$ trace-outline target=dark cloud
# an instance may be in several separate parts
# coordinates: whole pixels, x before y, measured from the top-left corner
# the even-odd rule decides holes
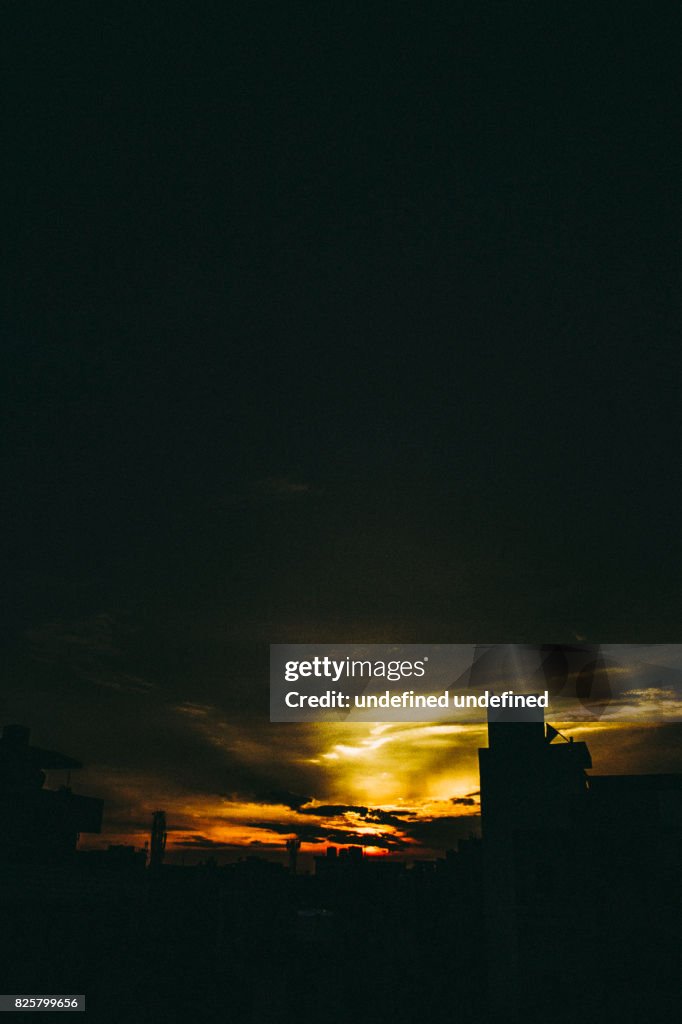
[[[378,809],[373,809],[365,817],[368,822],[401,828],[404,827],[405,818],[410,815],[408,811],[403,814],[393,812],[389,812]]]
[[[272,790],[264,793],[257,793],[253,795],[253,802],[269,805],[283,805],[300,813],[311,813],[304,810],[302,805],[306,805],[311,801],[312,797],[299,795],[285,790]]]
[[[249,821],[247,827],[262,829],[283,836],[297,835],[304,842],[314,844],[330,843],[340,845],[356,845],[378,847],[389,850],[399,850],[404,848],[408,845],[399,837],[391,835],[371,835],[347,829],[310,824],[311,825],[276,823],[265,821]]]
[[[249,827],[265,829],[279,835],[296,835],[303,841],[311,843],[337,843],[343,845],[353,844],[379,847],[390,850],[405,850],[414,844],[433,849],[445,849],[455,847],[458,840],[473,834],[480,835],[480,815],[474,815],[419,818],[412,812],[396,813],[354,805],[322,805],[317,808],[302,807],[297,813],[342,819],[348,814],[358,814],[364,821],[397,829],[400,834],[389,832],[372,835],[357,832],[352,826],[345,828],[337,824],[331,827],[324,824],[275,823],[263,821],[249,821]],[[451,802],[470,806],[476,804],[472,797],[453,798]]]
[[[471,797],[454,797],[450,799],[450,803],[454,805],[471,806],[475,805],[479,802]]]
[[[358,814],[364,817],[368,814],[368,807],[353,805],[335,804],[337,805],[299,806],[297,809],[300,814],[313,815],[321,817],[336,817],[341,816],[347,813],[353,813]]]
[[[299,500],[316,494],[317,490],[313,484],[288,477],[270,477],[260,480],[249,482],[240,490],[221,499],[218,503],[219,508],[229,508],[233,506],[243,506],[265,504],[275,502]]]
[[[143,677],[135,665],[131,652],[134,641],[134,626],[123,617],[108,611],[103,611],[86,618],[73,620],[55,620],[27,630],[25,634],[27,656],[36,663],[57,669],[66,676],[82,682],[130,694],[144,694],[153,689],[156,683]]]
[[[211,839],[201,834],[194,834],[183,839],[173,841],[173,847],[209,849],[214,848],[223,848],[229,845]]]
[[[444,850],[455,847],[458,841],[467,837],[471,834],[480,835],[480,817],[476,815],[450,816],[425,820],[413,821],[406,823],[404,830],[407,835],[412,840],[427,848]]]
[[[381,824],[396,827],[401,827],[405,817],[411,812],[388,812],[381,809],[357,805],[334,804],[334,805],[304,806],[297,808],[297,813],[322,817],[339,817],[349,814],[354,814],[373,824]]]

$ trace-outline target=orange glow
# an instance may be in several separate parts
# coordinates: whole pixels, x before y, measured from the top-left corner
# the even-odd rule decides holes
[[[169,825],[168,850],[175,855],[199,858],[230,849],[235,854],[282,852],[287,838],[299,835],[303,854],[323,854],[328,846],[362,845],[368,856],[387,856],[387,852],[421,856],[439,854],[460,837],[477,831],[480,810],[477,748],[487,745],[486,727],[428,723],[277,725],[246,739],[235,734],[230,725],[184,709],[182,716],[210,734],[210,744],[239,751],[240,760],[256,773],[268,770],[276,762],[283,781],[282,790],[315,794],[298,806],[281,802],[197,793],[169,788],[168,782],[118,773],[104,780],[118,805],[130,807],[136,828],[105,818],[103,836],[82,836],[81,848],[120,843],[142,847],[150,836],[142,823],[151,820],[152,809],[165,808]],[[651,728],[594,723],[560,725],[564,733],[589,742],[596,772],[656,770],[647,763]],[[101,775],[93,791],[101,791]]]

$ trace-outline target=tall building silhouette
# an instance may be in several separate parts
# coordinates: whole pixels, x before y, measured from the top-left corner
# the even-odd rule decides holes
[[[166,818],[165,811],[161,810],[153,811],[151,835],[150,858],[150,868],[157,871],[162,865],[165,853],[167,838]]]
[[[585,743],[568,740],[541,718],[542,711],[524,721],[510,721],[504,713],[495,713],[488,721],[489,746],[479,751],[489,1009],[494,1019],[509,1020],[518,1011],[527,1020],[546,1019],[547,1007],[559,989],[572,992],[569,1002],[575,1010],[575,992],[592,1001],[593,1020],[619,1006],[626,1013],[629,999],[648,997],[652,1006],[663,1005],[676,974],[672,959],[680,927],[675,914],[668,911],[679,896],[682,842],[682,775],[591,776],[592,759]],[[655,921],[651,921],[651,906],[657,907]]]

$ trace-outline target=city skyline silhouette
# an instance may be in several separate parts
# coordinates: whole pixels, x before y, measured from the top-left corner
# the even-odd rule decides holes
[[[557,984],[570,985],[557,1019],[569,1020],[584,999],[624,1015],[646,1006],[649,1019],[662,1021],[675,1005],[680,928],[679,901],[682,827],[682,773],[596,775],[587,743],[561,734],[536,711],[535,720],[511,721],[497,714],[487,725],[488,745],[479,749],[482,837],[471,834],[437,858],[372,857],[358,843],[329,843],[314,859],[314,873],[296,871],[300,838],[286,839],[288,867],[251,854],[221,868],[208,847],[203,863],[193,867],[164,863],[166,816],[155,811],[151,855],[113,843],[99,850],[76,850],[80,830],[100,831],[102,803],[73,794],[70,787],[46,790],[43,767],[80,769],[76,759],[31,745],[27,728],[7,725],[0,740],[0,809],[2,816],[2,905],[15,927],[5,931],[3,953],[25,983],[51,974],[54,938],[69,954],[67,975],[103,1021],[121,1012],[120,1000],[111,1001],[117,968],[101,963],[104,936],[143,935],[156,946],[153,995],[148,969],[115,952],[141,1020],[166,1000],[186,1000],[174,976],[176,958],[191,964],[202,980],[203,1020],[218,1020],[228,972],[232,997],[237,979],[226,966],[232,956],[242,965],[237,1000],[244,1021],[256,1021],[264,1011],[262,1001],[245,977],[261,978],[259,947],[275,940],[268,962],[278,1003],[269,1009],[273,1020],[289,1020],[298,1004],[326,1005],[334,1022],[346,1012],[327,973],[329,957],[354,973],[356,987],[371,1006],[379,984],[382,1010],[407,1021],[428,987],[438,1020],[452,994],[439,968],[446,934],[453,934],[460,962],[478,983],[475,995],[464,1000],[460,1019],[541,1020]],[[419,986],[408,986],[397,967],[403,955],[420,969]],[[374,966],[357,964],[359,928],[375,954]],[[383,954],[392,951],[380,971],[376,970],[375,928],[381,930]],[[606,967],[599,950],[606,940],[619,950]],[[171,913],[182,929],[157,930]],[[32,960],[20,960],[25,941],[33,942]],[[313,984],[304,965],[315,964]]]

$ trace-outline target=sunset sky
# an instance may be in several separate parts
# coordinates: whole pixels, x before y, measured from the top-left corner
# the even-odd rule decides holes
[[[271,849],[295,831],[309,843],[356,841],[393,851],[440,851],[476,827],[478,728],[271,725],[268,720],[267,653],[271,642],[677,642],[680,638],[679,286],[672,209],[679,201],[679,170],[670,163],[667,140],[676,136],[679,101],[662,57],[677,37],[662,11],[639,26],[627,73],[618,73],[623,48],[609,13],[569,8],[527,24],[517,5],[445,5],[437,18],[411,7],[409,27],[368,11],[338,21],[336,9],[297,19],[287,4],[263,17],[220,4],[209,20],[188,22],[181,46],[159,18],[113,11],[106,28],[81,11],[77,33],[56,4],[33,20],[29,5],[15,5],[3,41],[11,132],[8,245],[18,270],[2,319],[3,441],[1,528],[5,588],[0,723],[24,721],[38,744],[80,757],[87,765],[73,787],[105,798],[105,841],[142,841],[157,806],[168,810],[173,850],[202,855],[216,843]],[[597,771],[680,771],[680,728],[597,728],[587,735]]]
[[[251,689],[250,700],[234,701],[240,687],[234,679],[213,680],[213,700],[209,700],[210,675],[204,667],[191,701],[159,679],[146,676],[124,655],[135,639],[110,615],[100,615],[89,621],[29,631],[28,644],[32,662],[6,693],[3,718],[32,723],[35,743],[55,746],[86,761],[86,769],[71,776],[76,790],[105,799],[104,835],[82,837],[85,846],[118,841],[142,846],[148,838],[152,810],[166,809],[170,833],[169,858],[192,863],[211,854],[222,860],[253,854],[283,857],[285,838],[297,834],[302,840],[302,855],[320,852],[326,844],[361,844],[373,855],[389,853],[409,858],[437,856],[480,828],[477,747],[487,745],[486,725],[410,723],[359,724],[343,723],[270,723],[256,706],[267,701],[267,674],[249,681],[244,668],[242,690]],[[681,725],[571,724],[562,727],[565,734],[589,742],[595,773],[682,771]],[[64,773],[51,773],[50,785],[64,783]],[[207,649],[220,639],[204,637]]]

